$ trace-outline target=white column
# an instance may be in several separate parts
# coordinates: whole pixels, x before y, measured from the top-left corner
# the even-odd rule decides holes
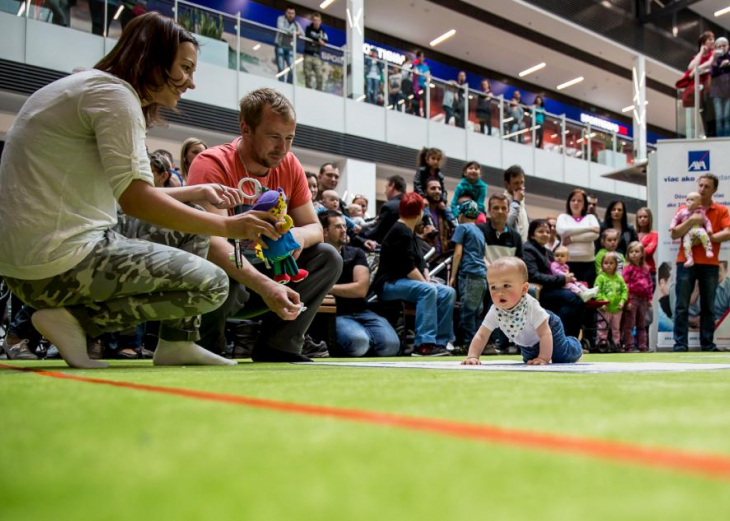
[[[634,108],[632,112],[633,116],[633,135],[635,156],[636,160],[641,160],[646,159],[647,155],[646,138],[647,125],[646,116],[646,89],[645,56],[639,55],[634,58],[632,72],[633,82],[633,104]]]
[[[365,196],[368,201],[368,212],[370,216],[376,215],[376,167],[375,163],[368,162],[351,159],[336,163],[340,171],[340,176],[337,188],[337,192],[347,205],[352,201],[353,197],[358,194]]]
[[[347,0],[347,49],[351,67],[349,77],[350,77],[352,98],[356,99],[364,94],[364,58],[363,54],[364,34],[364,0]]]

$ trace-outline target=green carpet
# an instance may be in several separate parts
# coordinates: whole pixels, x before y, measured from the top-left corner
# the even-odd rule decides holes
[[[567,455],[378,425],[294,414],[46,377],[0,368],[0,520],[259,520],[497,519],[502,520],[726,520],[730,512],[730,480],[575,455]],[[70,370],[61,361],[0,363],[149,385],[191,389],[304,404],[313,404],[457,421],[719,455],[730,456],[730,371],[647,374],[540,374],[379,369],[242,363],[236,368],[156,368],[145,362],[116,362],[111,369],[99,371]],[[588,355],[585,360],[730,363],[730,354],[672,354]]]

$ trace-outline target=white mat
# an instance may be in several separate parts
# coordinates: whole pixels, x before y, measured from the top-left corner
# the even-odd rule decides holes
[[[487,371],[513,371],[579,373],[617,373],[640,372],[680,372],[730,369],[730,364],[669,363],[661,362],[581,362],[573,364],[551,364],[543,366],[530,366],[518,361],[493,361],[485,360],[478,366],[462,366],[459,361],[425,361],[381,362],[306,362],[302,364],[313,365],[377,368],[423,369],[438,370]]]

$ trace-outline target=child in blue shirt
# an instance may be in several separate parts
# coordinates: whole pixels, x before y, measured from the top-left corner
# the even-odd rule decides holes
[[[479,214],[479,209],[477,203],[473,201],[465,201],[458,207],[460,224],[456,227],[452,240],[455,244],[455,249],[452,265],[451,286],[458,290],[460,300],[459,317],[459,328],[460,336],[464,346],[469,346],[479,326],[478,317],[482,309],[482,305],[487,286],[486,281],[485,236],[477,227],[475,222]]]

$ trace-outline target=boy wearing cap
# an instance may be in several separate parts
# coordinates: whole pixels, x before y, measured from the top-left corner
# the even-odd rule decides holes
[[[479,316],[482,310],[484,296],[486,292],[486,247],[485,236],[477,227],[475,222],[479,214],[479,209],[477,203],[473,201],[465,201],[459,207],[459,223],[452,238],[455,248],[452,264],[451,286],[458,290],[460,300],[459,323],[459,336],[463,345],[469,346],[479,326]]]

